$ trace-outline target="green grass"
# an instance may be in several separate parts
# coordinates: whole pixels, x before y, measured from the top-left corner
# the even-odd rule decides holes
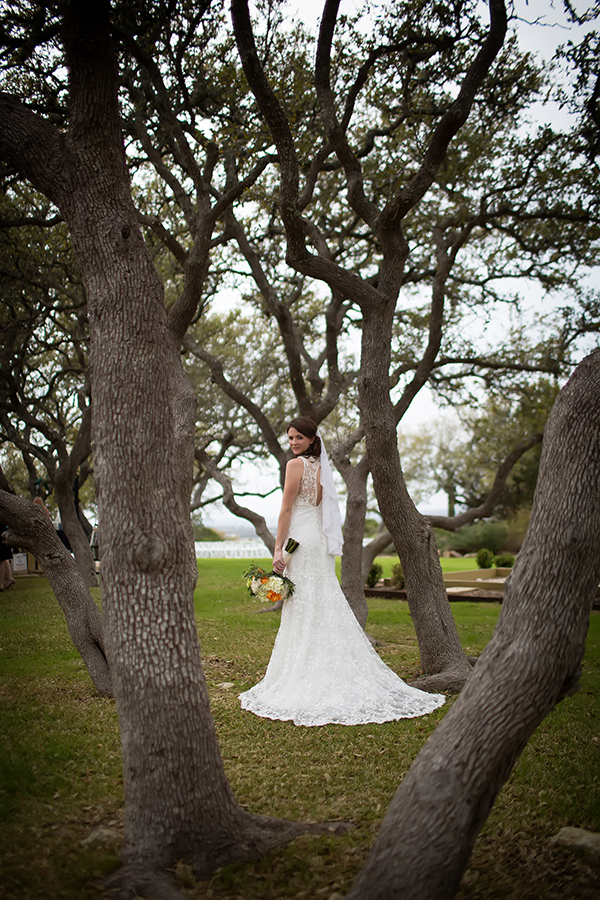
[[[475,557],[462,557],[460,558],[441,558],[440,561],[443,572],[450,572],[478,569]]]
[[[189,887],[190,897],[222,900],[328,896],[348,889],[365,856],[397,784],[449,705],[422,719],[353,727],[295,728],[291,723],[262,720],[240,709],[236,693],[254,683],[264,673],[279,621],[279,613],[260,614],[261,605],[246,593],[241,576],[244,560],[202,560],[195,602],[205,670],[226,771],[238,799],[254,812],[310,821],[341,819],[355,823],[345,835],[302,839],[256,863],[225,867],[208,882]],[[116,866],[123,821],[123,803],[117,719],[114,702],[98,698],[71,643],[60,611],[44,578],[20,577],[15,589],[2,595],[0,606],[0,896],[8,900],[98,900],[100,879]],[[600,613],[591,618],[581,691],[565,701],[545,720],[529,742],[479,838],[458,897],[463,898],[591,898],[599,895],[600,869],[588,860],[551,845],[547,839],[566,824],[600,832],[600,751],[598,722],[600,683]],[[382,642],[381,657],[408,680],[419,673],[417,646],[406,602],[370,600],[369,631]],[[498,604],[452,603],[452,609],[465,651],[476,656],[488,641],[499,611]],[[107,844],[81,843],[103,825]],[[464,560],[443,560],[444,567]]]
[[[475,557],[461,557],[459,558],[440,558],[441,569],[444,573],[449,572],[478,569]],[[376,558],[375,562],[380,564],[383,569],[383,577],[387,578],[391,576],[391,569],[398,561],[398,556],[382,556]],[[340,563],[338,559],[338,570]]]

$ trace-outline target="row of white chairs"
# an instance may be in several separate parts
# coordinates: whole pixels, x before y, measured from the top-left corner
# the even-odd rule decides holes
[[[246,541],[199,542],[195,542],[196,559],[209,558],[242,558],[246,559],[257,558],[265,558],[269,556],[269,552],[264,543],[260,540],[250,540]]]

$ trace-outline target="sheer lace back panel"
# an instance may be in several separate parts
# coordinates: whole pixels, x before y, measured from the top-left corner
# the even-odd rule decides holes
[[[322,488],[320,482],[320,464],[318,460],[314,458],[300,457],[303,459],[304,467],[303,475],[301,479],[298,493],[298,497],[307,502],[312,506],[318,506],[322,498]]]

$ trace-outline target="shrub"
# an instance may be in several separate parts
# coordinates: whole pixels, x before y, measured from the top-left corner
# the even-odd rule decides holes
[[[369,538],[373,538],[377,535],[379,527],[381,523],[377,520],[373,518],[365,518],[364,529],[364,536]]]
[[[509,532],[508,523],[499,521],[480,521],[470,525],[464,526],[456,532],[449,534],[447,538],[443,543],[442,549],[454,550],[462,554],[475,552],[482,547],[488,548],[496,554],[508,549],[506,545]]]
[[[511,568],[514,564],[515,560],[515,556],[510,553],[506,552],[494,556],[492,563],[492,566],[497,567],[507,567]]]
[[[451,533],[440,529],[434,529],[439,551],[453,550],[463,554],[476,552],[481,547],[487,548],[496,555],[508,552],[515,554],[520,550],[528,524],[530,515],[530,507],[524,507],[516,512],[510,519],[499,521],[482,521],[462,527],[456,532]]]
[[[377,583],[383,575],[383,568],[379,563],[374,563],[367,577],[366,583],[368,587],[373,588],[375,587]]]
[[[390,581],[391,587],[399,590],[403,589],[405,585],[405,581],[403,573],[402,566],[400,562],[399,562],[391,567],[391,577]]]
[[[225,540],[224,536],[220,533],[211,528],[208,527],[201,524],[194,523],[193,528],[194,540],[198,542],[220,542]]]
[[[486,547],[481,547],[477,552],[476,557],[477,567],[483,569],[492,567],[492,565],[495,565],[494,561],[495,557],[494,553]]]

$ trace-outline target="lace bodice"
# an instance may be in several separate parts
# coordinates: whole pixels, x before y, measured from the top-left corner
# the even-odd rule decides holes
[[[316,458],[308,457],[302,457],[304,468],[297,496],[311,505],[315,507],[319,505],[319,485],[320,463]]]

